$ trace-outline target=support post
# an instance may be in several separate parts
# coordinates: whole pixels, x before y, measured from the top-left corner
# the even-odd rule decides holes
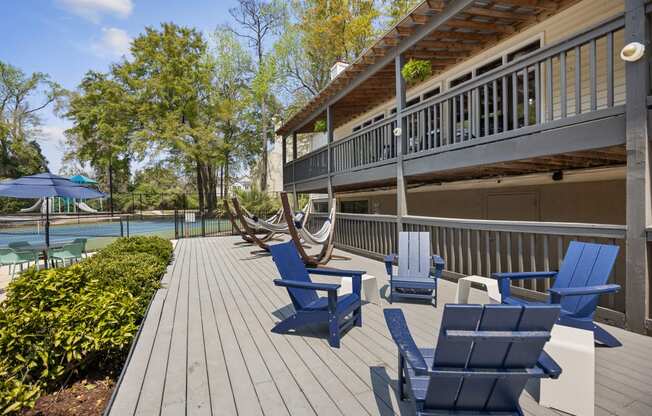
[[[296,132],[293,132],[292,152],[292,159],[294,162],[297,158],[297,136],[298,136]]]
[[[282,139],[282,159],[283,167],[285,167],[285,165],[287,162],[287,146],[286,148],[287,142],[287,136],[283,136]]]
[[[328,181],[327,187],[329,212],[332,208],[333,195],[332,182],[332,154],[331,149],[334,136],[334,125],[333,120],[334,114],[332,104],[327,107],[326,123],[327,127],[327,155],[328,159],[327,163]]]
[[[397,168],[396,181],[397,207],[397,231],[401,233],[402,229],[403,216],[408,215],[405,181],[403,171],[403,155],[407,132],[405,120],[403,119],[402,114],[406,106],[406,84],[401,72],[406,60],[403,54],[398,54],[395,59],[396,104],[397,128],[400,129],[400,134],[396,135],[396,164]]]
[[[634,62],[626,62],[626,140],[627,162],[626,187],[626,221],[627,225],[626,244],[626,325],[629,330],[645,334],[645,321],[649,313],[650,268],[646,234],[646,227],[652,224],[650,189],[650,145],[648,135],[647,107],[646,101],[649,90],[649,78],[648,55],[646,50],[646,56]],[[648,22],[645,10],[645,0],[625,0],[625,44],[632,42],[639,42],[649,47]]]

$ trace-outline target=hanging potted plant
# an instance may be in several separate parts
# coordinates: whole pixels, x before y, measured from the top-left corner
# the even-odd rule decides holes
[[[315,121],[313,132],[318,133],[326,132],[327,128],[326,121],[322,119]]]
[[[413,85],[424,81],[429,78],[432,74],[432,69],[430,61],[426,60],[422,60],[410,59],[403,67],[401,71],[402,76],[408,84]]]

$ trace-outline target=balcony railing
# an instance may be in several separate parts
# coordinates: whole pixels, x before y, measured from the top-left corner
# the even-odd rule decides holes
[[[624,17],[618,16],[598,26],[497,68],[404,111],[399,115],[403,128],[403,153],[407,159],[543,131],[623,113],[625,85],[624,63],[616,57],[624,42]],[[337,174],[394,162],[396,158],[397,145],[393,130],[397,126],[395,117],[369,127],[331,144],[331,174]],[[327,146],[287,164],[295,164],[294,178],[285,180],[285,184],[328,174]]]
[[[625,243],[626,225],[516,221],[504,221],[405,216],[402,220],[404,231],[426,231],[430,233],[433,254],[438,254],[444,258],[449,275],[480,275],[489,277],[494,272],[541,271],[558,270],[570,240],[597,242],[618,245],[621,249],[609,282],[621,284],[622,289],[619,293],[602,297],[600,306],[609,311],[603,311],[603,317],[617,321],[622,319],[625,308]],[[397,217],[391,215],[337,214],[335,241],[339,247],[377,258],[397,251]],[[550,279],[516,282],[516,291],[532,297],[541,297],[551,285]],[[318,230],[327,214],[312,214],[308,225],[310,229]]]

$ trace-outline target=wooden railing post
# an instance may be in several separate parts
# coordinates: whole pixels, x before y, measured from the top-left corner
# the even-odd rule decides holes
[[[628,329],[641,333],[645,333],[645,322],[649,314],[650,267],[648,253],[646,227],[652,224],[650,193],[650,164],[647,109],[646,101],[649,90],[649,77],[648,52],[645,56],[634,62],[625,62],[626,78],[626,144],[627,152],[626,217],[627,227],[626,250],[626,324]],[[645,0],[625,0],[625,44],[636,41],[648,46],[648,22],[645,10]]]
[[[397,112],[397,123],[396,140],[397,152],[396,159],[397,175],[396,179],[397,207],[397,232],[402,231],[402,217],[408,214],[406,189],[403,171],[403,157],[407,131],[407,127],[402,113],[406,106],[406,90],[405,81],[402,76],[401,71],[405,63],[405,58],[402,54],[398,54],[395,59],[396,104]]]
[[[333,106],[329,105],[327,108],[326,125],[327,123],[327,164],[328,182],[327,187],[328,197],[329,213],[332,207],[333,198],[332,179],[332,144],[334,136],[333,110]]]

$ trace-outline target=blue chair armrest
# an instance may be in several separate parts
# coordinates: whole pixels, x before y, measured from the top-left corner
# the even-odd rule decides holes
[[[329,269],[315,268],[306,268],[307,272],[310,274],[314,274],[331,276],[350,277],[357,275],[362,275],[366,274],[366,271],[358,270]]]
[[[417,375],[426,375],[428,372],[428,368],[424,358],[415,343],[412,337],[401,309],[384,309],[385,320],[391,335],[397,346],[399,353],[410,365]]]
[[[492,277],[498,280],[506,279],[515,280],[535,279],[540,278],[555,277],[558,272],[556,271],[544,271],[540,272],[513,272],[493,273]]]
[[[552,288],[548,289],[551,295],[551,303],[556,304],[560,303],[562,298],[566,296],[601,295],[599,294],[616,293],[621,289],[621,286],[616,284],[604,284],[606,285],[601,285],[582,287],[558,288]]]
[[[341,284],[329,284],[323,283],[303,282],[291,281],[279,279],[276,279],[273,281],[276,286],[296,288],[303,289],[318,290],[325,291],[336,291],[340,288]]]
[[[556,362],[553,358],[544,351],[542,351],[537,363],[537,364],[550,378],[557,379],[562,372],[562,369]]]
[[[434,279],[438,279],[441,275],[443,271],[445,266],[445,262],[441,256],[437,255],[432,255],[432,263],[435,266],[430,269],[430,276],[436,278]]]
[[[398,257],[396,254],[390,254],[385,256],[384,260],[386,269],[388,276],[391,276],[392,274],[393,269],[392,269],[394,261],[396,261]]]

